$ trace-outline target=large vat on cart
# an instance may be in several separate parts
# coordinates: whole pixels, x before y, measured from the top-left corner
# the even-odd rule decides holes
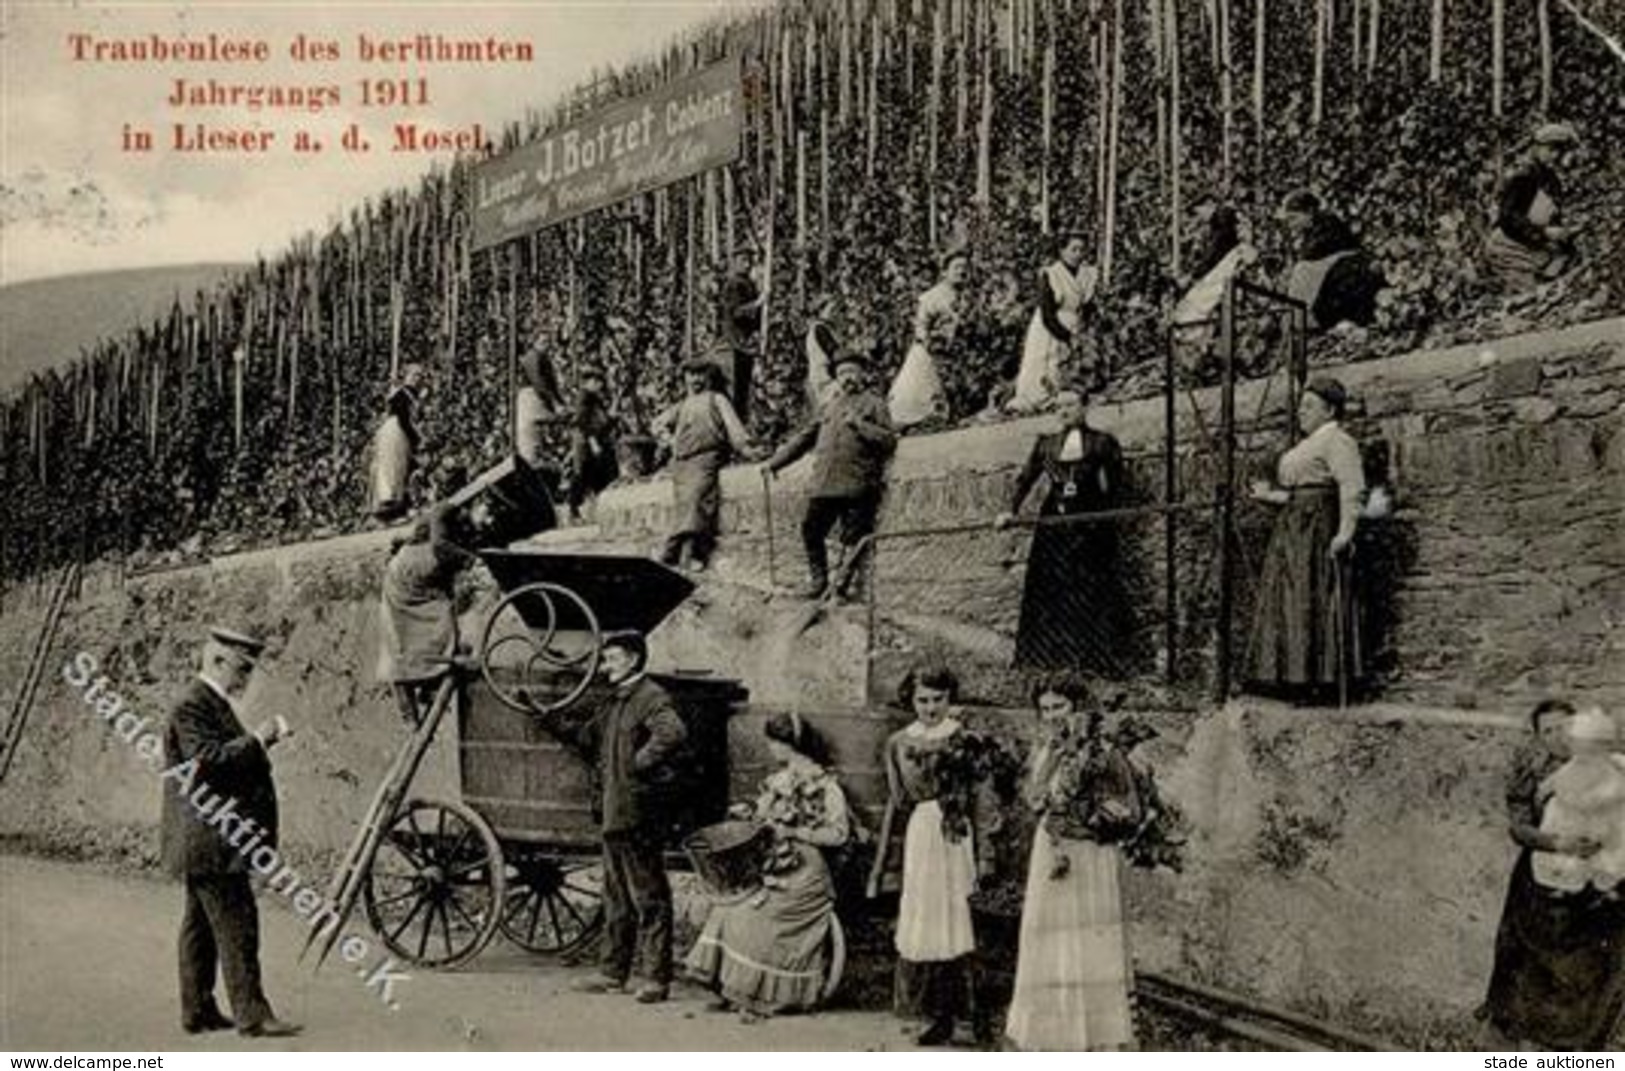
[[[540,550],[488,551],[480,555],[504,592],[482,629],[479,666],[458,666],[456,696],[459,800],[408,799],[378,846],[361,891],[370,923],[392,952],[415,965],[452,966],[476,956],[498,929],[520,946],[536,952],[570,952],[593,936],[601,922],[598,807],[599,791],[593,766],[571,743],[573,727],[599,714],[608,689],[596,678],[602,636],[621,629],[650,632],[692,593],[692,581],[657,562],[638,556],[569,554]],[[729,788],[727,720],[749,695],[739,682],[702,672],[650,673],[669,692],[689,734],[675,779],[656,808],[667,843],[675,849],[689,832],[726,818]]]

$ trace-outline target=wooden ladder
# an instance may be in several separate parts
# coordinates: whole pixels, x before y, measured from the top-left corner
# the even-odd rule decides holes
[[[21,740],[49,660],[64,609],[76,590],[80,571],[79,563],[73,562],[62,571],[52,592],[45,621],[39,633],[20,689],[14,699],[0,735],[0,782],[4,781]]]

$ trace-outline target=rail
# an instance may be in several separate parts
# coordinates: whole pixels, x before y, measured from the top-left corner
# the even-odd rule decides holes
[[[1177,980],[1156,972],[1138,972],[1135,977],[1134,994],[1140,1000],[1190,1022],[1283,1051],[1405,1051],[1385,1041],[1261,1001],[1212,986]]]

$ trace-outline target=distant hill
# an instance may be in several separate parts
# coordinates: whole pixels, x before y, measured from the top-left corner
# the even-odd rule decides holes
[[[247,266],[228,264],[204,264],[89,273],[30,281],[0,287],[0,391],[9,390],[33,373],[70,362],[96,340],[165,315],[177,295],[188,309],[193,292]]]

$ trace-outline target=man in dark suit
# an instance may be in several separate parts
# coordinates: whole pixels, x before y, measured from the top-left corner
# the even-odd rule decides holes
[[[646,676],[647,650],[643,636],[635,631],[612,632],[603,639],[602,664],[611,691],[592,718],[568,733],[595,766],[600,791],[605,924],[600,977],[576,987],[588,993],[625,993],[636,954],[640,952],[646,979],[635,995],[640,1003],[657,1003],[668,999],[672,973],[673,898],[663,859],[663,814],[669,814],[669,794],[677,773],[673,763],[686,737],[686,729],[666,691]]]
[[[890,422],[885,401],[867,386],[867,367],[862,357],[848,350],[835,359],[835,387],[826,393],[822,410],[779,448],[765,464],[769,473],[776,473],[816,447],[816,454],[802,529],[810,582],[799,594],[807,598],[821,598],[829,584],[827,538],[838,521],[841,526],[841,543],[849,555],[874,528],[884,484],[885,466],[895,447],[897,437]],[[855,559],[845,566],[841,594],[846,594],[858,572]]]
[[[267,751],[287,732],[281,720],[247,731],[237,716],[236,701],[245,690],[265,643],[244,631],[214,627],[203,651],[200,672],[172,713],[165,734],[166,772],[162,805],[162,851],[166,869],[185,883],[186,897],[179,942],[180,989],[183,1030],[192,1034],[235,1027],[249,1037],[287,1037],[302,1028],[276,1018],[263,992],[258,958],[259,930],[257,908],[249,877],[250,859],[268,852],[275,859],[278,805]],[[214,997],[216,966],[221,967],[236,1023],[221,1013]]]

